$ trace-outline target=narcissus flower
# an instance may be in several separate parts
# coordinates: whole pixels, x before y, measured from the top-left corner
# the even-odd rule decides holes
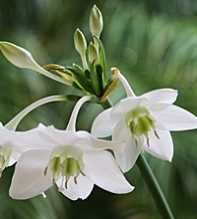
[[[115,68],[114,72],[123,85],[126,91],[128,97],[122,100],[114,106],[106,110],[99,114],[93,123],[92,128],[92,134],[98,137],[106,137],[112,135],[112,140],[125,142],[124,146],[114,148],[114,153],[117,161],[123,171],[128,171],[135,163],[139,154],[144,151],[146,151],[156,157],[165,160],[171,161],[173,157],[173,142],[171,136],[170,131],[177,131],[195,129],[197,128],[197,117],[184,109],[173,104],[177,97],[177,91],[173,89],[160,89],[151,91],[140,96],[136,96],[125,78]]]
[[[41,137],[42,135],[46,142],[43,146],[43,140],[40,149],[30,150],[24,153],[20,158],[16,166],[10,189],[10,197],[17,199],[27,199],[41,194],[54,184],[56,184],[59,189],[59,191],[72,200],[87,198],[93,189],[94,184],[108,191],[115,193],[127,193],[132,191],[133,187],[127,181],[117,165],[111,153],[102,149],[103,147],[110,148],[113,142],[102,140],[98,140],[87,132],[83,131],[76,131],[75,125],[78,113],[83,104],[91,98],[86,96],[78,101],[73,111],[68,125],[66,130],[58,130],[52,126],[48,127],[43,127]],[[39,145],[39,141],[37,141],[37,146]]]

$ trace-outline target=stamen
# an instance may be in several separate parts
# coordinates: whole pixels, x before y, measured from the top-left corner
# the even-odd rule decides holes
[[[44,170],[44,176],[46,176],[48,171],[48,165]]]
[[[60,183],[59,190],[63,190],[68,188],[68,183],[70,179],[74,180],[74,183],[77,184],[77,179],[80,173],[83,175],[85,175],[81,170],[81,165],[83,165],[81,158],[81,154],[79,150],[75,151],[75,148],[72,147],[68,145],[69,146],[60,146],[56,148],[55,149],[52,153],[50,159],[48,166],[44,169],[44,175],[46,176],[49,170],[49,168],[52,173],[52,177],[54,185],[57,181],[61,180],[60,181]]]
[[[137,138],[134,137],[136,147],[138,147],[138,142]]]
[[[146,137],[147,146],[150,147],[150,141],[148,135]]]
[[[160,140],[160,137],[156,130],[154,128],[154,134],[158,140],[159,138]]]
[[[77,177],[79,176],[75,176],[74,179],[74,183],[77,184]]]
[[[85,173],[81,171],[83,170],[80,169],[80,173],[84,176],[85,176]]]
[[[64,177],[66,178],[65,181],[65,188],[68,189],[68,182],[70,177]]]
[[[149,148],[150,146],[150,141],[149,136],[148,136],[151,130],[153,130],[155,134],[155,135],[158,139],[159,137],[157,133],[154,128],[155,128],[154,120],[151,115],[149,111],[146,107],[142,106],[138,106],[130,111],[126,114],[126,123],[131,133],[136,145],[136,147],[139,146],[139,138],[144,137],[145,137],[146,143]]]

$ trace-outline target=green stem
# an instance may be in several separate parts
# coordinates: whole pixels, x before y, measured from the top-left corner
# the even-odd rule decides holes
[[[161,188],[154,174],[145,157],[141,154],[138,159],[137,161],[137,165],[146,183],[151,194],[160,213],[164,219],[175,219],[169,205]],[[109,101],[107,101],[101,105],[106,109],[112,106]]]
[[[164,219],[174,219],[174,217],[169,205],[159,184],[154,174],[145,157],[141,154],[138,158],[137,163],[137,165],[141,173],[141,174],[145,181],[151,193],[156,205],[159,210],[161,214]]]

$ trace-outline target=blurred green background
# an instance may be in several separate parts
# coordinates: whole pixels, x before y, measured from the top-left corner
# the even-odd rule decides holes
[[[80,27],[90,36],[88,32],[88,18],[91,7],[95,3],[99,6],[104,16],[105,27],[102,37],[106,49],[109,66],[118,66],[131,82],[137,94],[156,88],[171,87],[179,90],[178,104],[196,114],[197,114],[197,0],[143,0],[129,1],[113,0],[97,1],[85,0],[81,1],[73,0],[27,0],[13,1],[0,0],[0,40],[10,41],[30,50],[38,62],[42,64],[53,63],[68,65],[74,61],[79,63],[79,57],[74,50],[73,35],[75,28]],[[155,206],[151,196],[137,168],[137,166],[127,174],[128,180],[137,187],[133,193],[125,195],[114,195],[96,188],[87,200],[73,202],[64,197],[53,188],[47,192],[47,199],[38,197],[25,201],[17,201],[9,199],[8,192],[13,168],[7,169],[0,180],[0,219],[101,219],[157,219],[161,218]],[[175,147],[175,155],[172,163],[158,160],[147,155],[148,160],[160,183],[167,197],[177,219],[197,219],[197,130],[173,134]],[[5,123],[24,107],[40,98],[51,94],[74,93],[74,89],[59,84],[30,71],[18,69],[7,62],[4,57],[0,54],[0,120]],[[65,103],[55,103],[44,106],[36,110],[23,121],[18,129],[22,130],[32,128],[36,126],[39,121],[48,124],[53,124],[59,128],[64,128],[74,105],[73,101]],[[87,104],[80,114],[79,127],[85,129],[91,126],[86,120],[87,113],[92,120],[102,109],[99,105]],[[114,101],[124,96],[123,89],[119,86],[112,97]]]

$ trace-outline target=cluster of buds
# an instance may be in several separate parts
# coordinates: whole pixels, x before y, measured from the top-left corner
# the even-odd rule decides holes
[[[82,66],[77,65],[75,64],[71,67],[67,68],[68,72],[76,79],[74,85],[78,88],[86,92],[86,93],[94,95],[99,98],[103,101],[105,98],[106,94],[111,87],[114,82],[112,78],[111,72],[107,70],[106,63],[105,52],[104,47],[100,38],[103,28],[103,19],[102,15],[100,11],[96,5],[94,5],[90,14],[89,23],[89,27],[91,34],[92,38],[89,43],[88,43],[84,34],[79,28],[75,31],[74,36],[74,43],[76,51],[79,53],[82,62]]]

